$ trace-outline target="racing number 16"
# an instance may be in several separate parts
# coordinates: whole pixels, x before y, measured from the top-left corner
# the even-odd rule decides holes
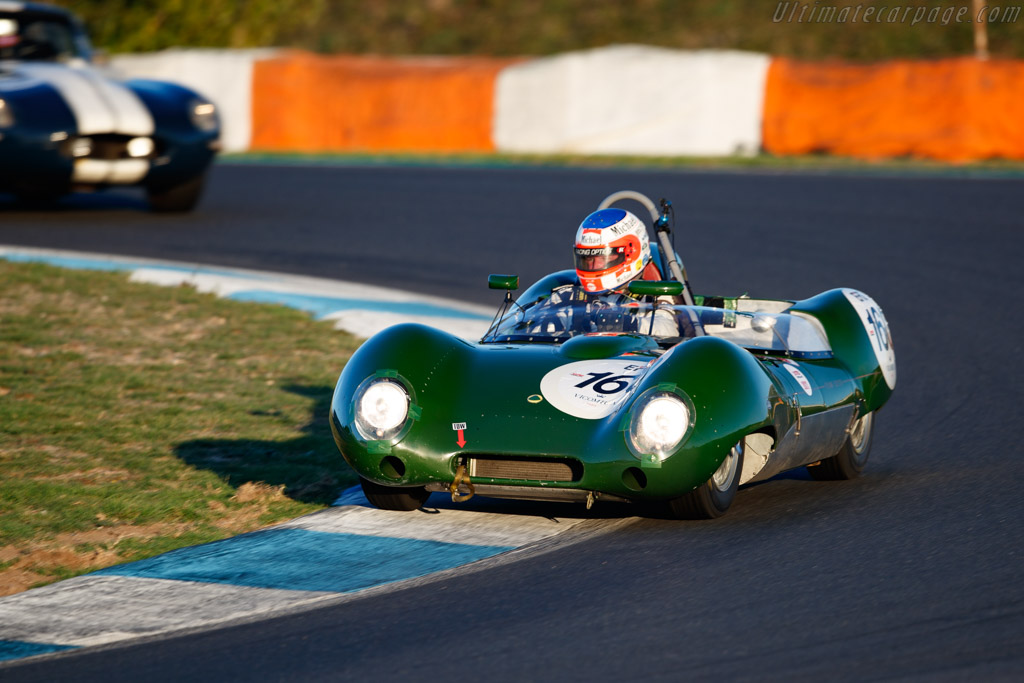
[[[614,377],[612,372],[586,373],[592,378],[575,385],[576,388],[583,388],[593,384],[592,389],[596,392],[602,394],[612,394],[617,393],[627,388],[636,375],[615,375]]]
[[[886,351],[889,347],[889,335],[887,325],[875,307],[871,307],[868,312],[867,321],[873,326],[880,351]]]

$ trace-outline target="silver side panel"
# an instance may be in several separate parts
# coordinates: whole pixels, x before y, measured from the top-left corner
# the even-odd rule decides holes
[[[854,417],[855,405],[849,404],[800,418],[799,429],[795,426],[783,437],[778,446],[770,455],[766,464],[748,481],[763,481],[781,472],[808,464],[836,455],[848,436],[847,431]]]

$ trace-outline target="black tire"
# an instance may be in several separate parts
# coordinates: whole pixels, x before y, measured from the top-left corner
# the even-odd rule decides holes
[[[68,188],[52,188],[26,187],[15,189],[15,195],[19,202],[31,209],[52,209],[57,202],[68,193]]]
[[[156,212],[185,212],[193,210],[201,197],[205,181],[205,174],[201,174],[176,186],[156,188],[152,187],[147,188],[147,192],[151,209]]]
[[[713,519],[723,516],[732,504],[737,492],[743,464],[743,441],[735,445],[720,467],[705,484],[679,498],[669,501],[668,506],[671,517],[675,519]]]
[[[873,435],[875,419],[875,413],[867,413],[855,422],[850,434],[837,454],[820,462],[807,467],[808,473],[816,480],[822,481],[851,480],[857,478],[862,472],[869,458]]]
[[[381,485],[360,477],[360,483],[365,496],[371,504],[380,509],[399,511],[412,511],[420,508],[429,496],[429,492],[423,487],[394,487]]]

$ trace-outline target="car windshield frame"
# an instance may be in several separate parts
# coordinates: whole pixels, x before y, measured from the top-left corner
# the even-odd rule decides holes
[[[536,343],[559,344],[576,336],[625,334],[649,336],[664,348],[700,336],[711,336],[725,339],[751,351],[808,359],[830,358],[833,354],[825,332],[816,319],[798,312],[751,312],[704,306],[690,306],[666,303],[647,297],[640,299],[623,294],[595,296],[583,293],[577,286],[567,296],[545,295],[525,305],[517,301],[483,337],[480,343]]]
[[[37,62],[65,62],[75,59],[90,60],[92,51],[88,40],[80,26],[72,17],[56,13],[32,11],[0,11],[0,23],[13,22],[7,26],[8,30],[0,34],[0,61]]]

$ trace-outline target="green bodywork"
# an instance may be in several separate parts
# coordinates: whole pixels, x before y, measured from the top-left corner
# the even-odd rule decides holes
[[[331,427],[342,455],[361,477],[388,486],[450,485],[463,458],[480,456],[572,462],[574,481],[473,477],[473,483],[548,489],[570,489],[629,500],[662,500],[678,497],[706,483],[736,443],[757,432],[768,435],[774,445],[816,438],[814,428],[800,435],[801,426],[814,424],[813,416],[832,410],[847,428],[851,420],[881,407],[890,395],[861,317],[839,289],[793,304],[787,313],[798,311],[819,321],[834,352],[819,358],[788,358],[786,352],[753,351],[716,336],[698,336],[668,347],[642,334],[580,335],[561,343],[501,342],[472,343],[419,324],[400,324],[375,335],[354,354],[339,378],[331,407]],[[550,371],[567,363],[595,359],[626,359],[649,367],[614,413],[601,419],[583,419],[559,410],[543,397],[539,382]],[[692,428],[674,453],[660,461],[632,453],[627,432],[633,403],[647,391],[655,388],[683,392],[693,408]],[[359,385],[374,375],[394,378],[405,386],[412,402],[408,427],[392,442],[363,441],[354,427],[354,396]],[[562,271],[539,281],[519,299],[530,301],[570,279],[572,271]],[[810,395],[802,388],[792,370],[795,366],[814,388]],[[738,299],[715,299],[723,309],[735,309]],[[792,455],[786,467],[807,464],[799,455]]]

